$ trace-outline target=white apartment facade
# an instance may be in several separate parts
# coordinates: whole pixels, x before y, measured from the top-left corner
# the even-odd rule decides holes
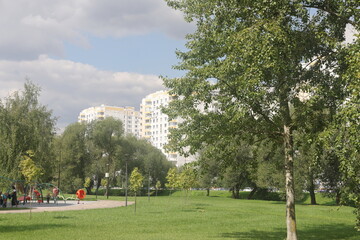
[[[112,117],[118,120],[121,120],[123,124],[125,134],[131,134],[137,137],[140,137],[140,114],[137,110],[136,112],[134,107],[121,107],[101,105],[102,106],[92,107],[88,108],[81,111],[78,118],[78,122],[82,122],[89,123],[96,120],[102,120],[108,117]]]
[[[185,163],[190,162],[195,160],[194,157],[190,157],[186,158],[181,156],[176,152],[165,152],[164,146],[168,143],[168,139],[169,129],[177,127],[178,121],[174,120],[169,121],[168,116],[161,112],[161,108],[168,105],[168,103],[172,100],[172,96],[169,95],[167,91],[158,91],[148,95],[144,98],[142,100],[140,107],[141,122],[140,125],[140,137],[147,139],[154,146],[161,150],[165,154],[169,161],[173,162],[178,166],[184,165]]]

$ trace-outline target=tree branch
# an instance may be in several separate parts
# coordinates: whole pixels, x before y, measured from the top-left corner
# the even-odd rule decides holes
[[[313,8],[321,10],[328,13],[341,19],[345,22],[354,26],[355,27],[359,25],[356,22],[349,19],[330,9],[325,6],[313,5],[304,5],[304,7],[309,8]]]

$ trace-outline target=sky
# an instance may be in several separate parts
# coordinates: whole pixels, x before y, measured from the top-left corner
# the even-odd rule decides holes
[[[131,106],[138,110],[141,100],[147,95],[156,91],[164,89],[160,75],[171,77],[181,76],[181,72],[173,70],[172,66],[179,63],[175,53],[176,49],[185,50],[185,35],[194,31],[195,26],[184,21],[182,13],[174,10],[167,6],[164,0],[20,0],[0,0],[0,27],[1,31],[0,42],[0,99],[4,99],[15,91],[22,90],[27,78],[41,88],[40,102],[53,112],[53,116],[57,118],[57,129],[60,133],[67,125],[76,122],[80,111],[86,108],[103,104],[114,106]]]
[[[159,76],[179,77],[181,73],[171,68],[179,62],[175,53],[176,49],[185,50],[185,35],[194,31],[194,25],[185,22],[181,13],[167,6],[165,0],[56,0],[52,1],[44,0],[0,0],[0,27],[2,31],[0,39],[0,98],[4,99],[15,91],[21,91],[27,78],[41,88],[40,102],[53,112],[53,116],[58,118],[57,123],[57,130],[61,132],[67,125],[76,122],[80,111],[86,108],[103,104],[114,106],[131,106],[139,110],[140,101],[147,95],[156,91],[165,89]]]

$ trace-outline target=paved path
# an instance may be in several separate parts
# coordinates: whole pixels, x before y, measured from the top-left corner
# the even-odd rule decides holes
[[[125,202],[123,201],[106,200],[90,201],[80,201],[80,204],[77,204],[77,201],[71,201],[71,200],[64,203],[63,201],[59,201],[58,204],[50,203],[49,204],[45,203],[37,204],[39,203],[32,203],[31,206],[32,212],[43,212],[58,211],[81,210],[93,209],[102,208],[113,208],[118,207],[125,206]],[[30,204],[25,204],[27,205],[19,205],[19,207],[25,207],[29,208],[29,209],[14,210],[15,206],[14,208],[9,207],[8,210],[2,210],[1,209],[0,214],[11,213],[22,213],[29,212],[30,206]],[[128,202],[128,206],[129,205],[133,204],[133,202]]]

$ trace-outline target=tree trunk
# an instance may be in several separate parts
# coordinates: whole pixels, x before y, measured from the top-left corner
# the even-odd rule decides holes
[[[252,198],[257,190],[258,189],[257,186],[255,186],[248,196],[247,198],[248,200],[252,199]]]
[[[92,187],[86,187],[87,194],[90,195],[92,194]]]
[[[232,191],[233,195],[234,200],[235,199],[239,199],[240,197],[240,193],[239,195],[240,189],[240,188],[236,186],[235,186]]]
[[[98,189],[99,189],[101,184],[99,180],[99,176],[97,174],[97,181],[95,193],[96,194],[96,198],[97,200],[98,193]]]
[[[336,190],[336,205],[340,205],[341,199],[341,197],[340,190]]]
[[[286,200],[286,214],[287,236],[287,240],[297,240],[296,226],[295,207],[294,181],[294,172],[293,174],[294,169],[293,164],[294,166],[293,151],[293,139],[291,127],[287,123],[284,126],[284,142],[285,162],[285,166]]]
[[[234,188],[230,191],[232,191],[232,198],[236,199],[236,197],[235,188]]]
[[[311,177],[310,175],[309,181],[310,183],[309,190],[311,202],[311,205],[315,205],[317,204],[316,201],[315,190],[315,186],[313,178],[310,172]]]
[[[240,188],[238,188],[237,187],[236,192],[237,199],[240,199]]]

